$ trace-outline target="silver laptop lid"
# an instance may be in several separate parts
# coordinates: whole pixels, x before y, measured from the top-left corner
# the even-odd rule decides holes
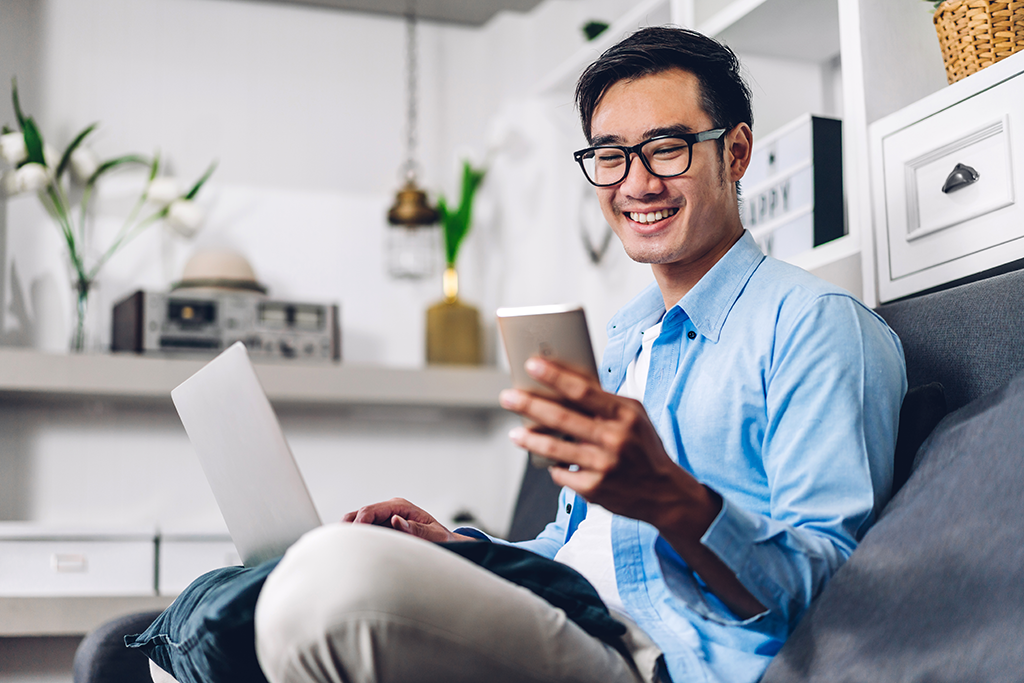
[[[172,391],[171,396],[180,418],[194,447],[243,564],[248,567],[279,556],[304,533],[320,525],[321,521],[279,424],[242,343],[238,341]]]

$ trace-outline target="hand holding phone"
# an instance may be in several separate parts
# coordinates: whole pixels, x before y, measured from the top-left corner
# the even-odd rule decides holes
[[[525,363],[531,357],[536,356],[555,361],[573,371],[594,378],[598,377],[597,366],[583,308],[577,305],[549,305],[498,309],[497,314],[498,324],[510,365],[512,382],[514,388],[549,398],[558,398],[550,389],[534,380],[525,370]],[[538,467],[560,466],[562,464],[530,453],[531,464]]]

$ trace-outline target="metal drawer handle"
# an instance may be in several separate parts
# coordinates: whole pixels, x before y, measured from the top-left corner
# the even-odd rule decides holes
[[[980,176],[977,170],[972,167],[958,162],[957,164],[946,180],[942,188],[943,193],[950,193],[977,182]]]

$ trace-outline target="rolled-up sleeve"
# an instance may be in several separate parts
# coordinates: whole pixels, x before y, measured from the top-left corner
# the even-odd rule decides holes
[[[858,540],[874,521],[875,512],[888,497],[891,486],[893,453],[899,409],[907,386],[899,341],[875,315],[847,296],[822,296],[788,317],[780,315],[776,349],[765,375],[766,409],[759,448],[769,495],[767,514],[742,507],[729,490],[716,491],[722,496],[723,507],[700,541],[730,569],[742,584],[767,610],[751,619],[740,619],[712,594],[666,541],[659,539],[655,547],[667,584],[674,595],[703,618],[729,625],[743,625],[784,639],[821,590],[856,547]]]

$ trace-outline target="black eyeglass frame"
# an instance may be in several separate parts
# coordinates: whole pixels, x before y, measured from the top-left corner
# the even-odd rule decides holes
[[[677,133],[655,136],[647,139],[633,146],[609,145],[602,145],[590,147],[574,152],[574,157],[589,182],[596,187],[610,187],[622,183],[628,175],[633,154],[637,156],[647,171],[656,177],[663,178],[673,178],[685,174],[689,169],[692,163],[692,147],[697,143],[710,140],[717,140],[724,136],[728,129],[724,128],[718,128],[696,133]],[[642,152],[643,147],[652,142],[669,138],[679,139],[686,142],[688,147],[688,160],[685,168],[678,173],[665,175],[655,172],[651,167],[646,157]],[[625,168],[622,176],[617,182],[599,184],[593,180],[587,172],[584,163],[584,155],[602,149],[616,149],[622,151],[625,155]]]

